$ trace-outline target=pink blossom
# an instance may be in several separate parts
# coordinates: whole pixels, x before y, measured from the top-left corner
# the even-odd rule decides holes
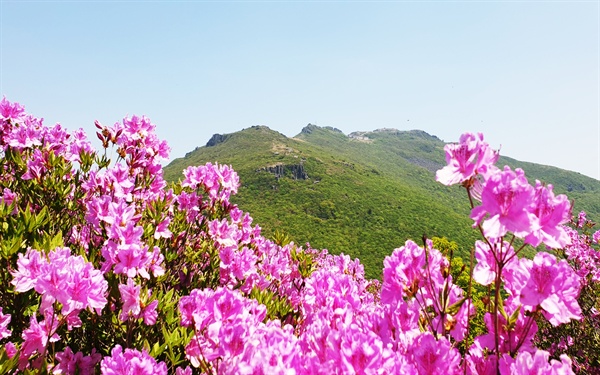
[[[479,341],[475,341],[469,350],[469,354],[467,355],[465,359],[467,363],[467,375],[497,375],[497,363],[496,356],[492,354],[487,353],[481,346]]]
[[[24,330],[22,334],[23,341],[20,354],[21,358],[28,359],[33,353],[44,354],[48,343],[57,341],[60,339],[56,332],[59,322],[59,317],[53,314],[47,314],[41,323],[37,321],[36,317],[32,316],[30,319],[30,324],[28,328]]]
[[[20,292],[25,292],[31,289],[35,286],[38,277],[42,274],[44,266],[48,263],[46,260],[42,258],[40,252],[29,248],[25,254],[20,253],[17,262],[17,271],[12,272],[13,279],[11,283],[15,286],[15,291]]]
[[[4,348],[7,355],[9,359],[12,359],[18,352],[18,350],[13,342],[9,342],[7,343],[6,343]]]
[[[547,375],[562,375],[573,374],[571,360],[565,355],[561,355],[561,361],[553,360],[549,361],[549,353],[542,350],[536,350],[533,354],[528,352],[520,352],[515,359],[505,354],[500,361],[500,373],[503,375],[528,375],[532,374]]]
[[[9,314],[3,314],[2,309],[0,306],[0,340],[7,337],[10,337],[11,333],[11,332],[8,328],[8,324],[10,323],[11,319],[11,315]]]
[[[55,357],[58,363],[52,368],[52,373],[56,374],[73,375],[77,374],[84,375],[91,375],[95,374],[95,365],[101,361],[102,356],[93,349],[91,354],[89,356],[85,356],[82,352],[73,353],[73,351],[67,346],[64,351],[56,353]]]
[[[144,323],[147,325],[153,325],[156,323],[158,316],[157,308],[158,306],[158,300],[154,299],[156,300],[153,300],[148,304],[144,306],[143,307],[140,314],[143,319]]]
[[[236,194],[239,184],[239,179],[237,174],[230,166],[207,163],[205,166],[189,167],[183,171],[185,178],[182,183],[181,187],[189,187],[193,189],[202,188],[212,200],[228,200],[231,194]]]
[[[181,325],[186,326],[193,325],[195,332],[194,336],[186,347],[186,356],[196,368],[202,360],[210,362],[219,361],[229,361],[240,355],[244,344],[252,335],[267,313],[264,305],[259,305],[257,301],[245,298],[239,292],[219,287],[217,290],[193,290],[189,296],[180,297],[179,308],[181,316]]]
[[[127,321],[130,316],[136,316],[141,313],[140,298],[140,291],[141,287],[135,284],[133,279],[129,278],[126,284],[120,284],[119,289],[121,296],[121,300],[123,304],[122,311],[119,317],[120,321]]]
[[[503,314],[498,314],[498,329],[499,353],[511,353],[519,351],[530,351],[534,350],[533,339],[538,330],[537,322],[530,317],[526,317],[520,306],[515,301],[508,299],[504,304],[505,311],[508,316],[512,315],[518,310],[516,323],[515,321],[513,325],[509,325]],[[493,315],[487,312],[484,316],[484,321],[488,332],[475,338],[475,345],[482,349],[486,349],[490,352],[495,351],[495,340],[496,332]]]
[[[515,264],[517,261],[514,250],[507,241],[501,243],[497,242],[492,242],[488,243],[481,241],[477,241],[475,244],[475,256],[477,263],[473,270],[473,280],[485,286],[489,285],[495,280],[498,268],[498,263],[508,267]]]
[[[587,215],[585,211],[581,211],[578,215],[578,219],[576,223],[577,228],[583,228],[583,227],[587,221]]]
[[[156,309],[158,305],[158,300],[152,300],[151,302],[147,303],[151,295],[150,291],[147,292],[147,297],[143,300],[140,295],[141,289],[140,285],[135,285],[133,279],[129,278],[126,284],[120,284],[119,289],[121,296],[121,300],[123,304],[121,313],[118,318],[122,321],[126,321],[132,318],[136,319],[143,318],[145,324],[150,325],[155,325],[158,315]]]
[[[22,119],[22,123],[12,128],[12,132],[5,135],[6,144],[18,150],[29,149],[35,146],[41,146],[43,137],[43,119],[38,119],[28,115]]]
[[[482,204],[472,210],[471,217],[478,225],[487,215],[489,216],[482,224],[484,235],[489,238],[499,238],[503,236],[509,231],[513,232],[516,236],[523,238],[531,232],[535,217],[528,210],[534,198],[534,191],[521,169],[517,169],[513,172],[509,167],[505,167],[504,171],[492,174],[486,182],[482,192]]]
[[[571,206],[566,196],[561,194],[555,197],[553,191],[552,185],[545,186],[536,180],[535,194],[531,209],[536,219],[533,224],[531,233],[524,239],[533,246],[537,246],[542,242],[552,248],[562,248],[569,243],[569,237],[562,224],[569,222],[571,215]]]
[[[463,133],[458,144],[447,144],[444,148],[448,165],[436,172],[436,180],[446,185],[451,185],[464,182],[474,177],[478,174],[486,175],[495,168],[493,165],[498,159],[498,153],[492,150],[489,146],[483,139],[483,135],[479,132],[477,135],[470,133]]]
[[[5,119],[20,120],[24,113],[24,107],[20,104],[16,102],[12,103],[7,100],[4,95],[3,98],[0,102],[0,115]]]
[[[124,351],[120,345],[116,345],[111,352],[111,356],[104,357],[101,362],[100,369],[102,375],[129,375],[133,374],[140,375],[167,375],[167,365],[163,362],[158,362],[148,354],[145,350],[141,352],[137,350],[127,348]]]
[[[382,364],[383,343],[379,337],[373,333],[364,333],[354,327],[352,324],[342,337],[340,345],[340,356],[344,373],[363,374],[376,374],[380,368]]]
[[[391,256],[384,258],[383,282],[381,294],[382,303],[385,303],[400,299],[407,295],[414,295],[418,289],[422,275],[422,270],[425,264],[425,250],[412,241],[408,240],[403,247],[394,250]]]
[[[16,291],[23,292],[33,288],[44,297],[43,306],[51,305],[55,301],[62,303],[62,315],[68,315],[72,312],[77,313],[81,310],[89,308],[95,310],[99,314],[107,301],[106,297],[108,285],[101,272],[93,268],[92,264],[80,256],[71,256],[69,248],[58,248],[48,252],[48,261],[36,250],[29,249],[25,256],[19,255],[17,271],[13,272],[13,283]]]
[[[47,170],[47,156],[39,149],[35,148],[33,152],[31,158],[28,159],[26,163],[27,165],[27,170],[21,177],[22,179],[27,180],[39,180],[43,177]]]
[[[572,319],[581,320],[581,310],[577,301],[579,294],[580,287],[579,278],[564,259],[557,263],[556,259],[553,255],[543,252],[537,253],[532,262],[526,259],[522,259],[529,270],[530,277],[521,291],[520,300],[526,308],[534,309],[538,306],[544,309],[544,314],[549,321],[555,326],[563,323],[567,323]]]
[[[157,225],[155,230],[154,237],[155,239],[166,238],[171,238],[172,234],[168,228],[170,223],[170,218],[166,218]]]
[[[462,369],[460,365],[460,353],[454,348],[452,348],[450,342],[443,337],[437,341],[431,333],[424,333],[416,338],[409,350],[411,361],[416,367],[420,375],[453,374],[462,374]]]

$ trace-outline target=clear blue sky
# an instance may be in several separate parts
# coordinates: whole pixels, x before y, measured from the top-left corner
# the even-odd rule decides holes
[[[456,141],[463,131],[483,132],[490,143],[508,157],[571,169],[600,180],[599,64],[599,3],[568,1],[380,2],[314,1],[310,2],[96,1],[19,1],[0,1],[1,61],[0,90],[9,100],[22,102],[30,113],[44,117],[48,125],[58,122],[71,129],[83,127],[93,139],[94,119],[110,125],[128,114],[146,114],[157,126],[159,135],[172,146],[171,159],[205,144],[213,133],[231,133],[259,123],[290,136],[296,135],[308,123],[336,127],[347,133],[384,127],[424,130],[446,141]]]

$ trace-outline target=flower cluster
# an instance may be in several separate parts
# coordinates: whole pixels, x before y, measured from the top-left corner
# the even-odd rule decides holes
[[[498,156],[479,134],[463,134],[459,143],[445,146],[447,165],[435,175],[444,185],[462,184],[473,202],[471,216],[484,237],[473,248],[474,265],[468,286],[459,283],[451,261],[427,239],[422,246],[410,240],[385,258],[382,282],[366,279],[360,261],[263,237],[260,227],[230,200],[239,187],[239,177],[230,166],[210,163],[184,169],[182,182],[167,187],[159,161],[168,157],[169,146],[157,137],[149,118],[133,116],[108,127],[95,122],[105,155],[93,150],[82,131],[69,133],[59,125],[46,127],[42,120],[26,114],[22,105],[0,100],[0,214],[1,266],[11,271],[0,289],[0,355],[9,371],[35,372],[44,369],[55,374],[208,374],[455,374],[572,373],[572,359],[536,348],[535,335],[542,323],[559,326],[585,316],[577,300],[582,287],[598,280],[598,258],[592,245],[600,240],[600,232],[584,237],[562,226],[570,219],[570,204],[564,195],[555,195],[551,185],[529,184],[522,169],[496,168]],[[541,252],[529,259],[520,256],[524,247],[542,244],[554,249],[563,248],[566,259],[559,260],[553,253]],[[472,321],[480,316],[483,333],[472,331]],[[108,160],[106,150],[116,148],[117,160]]]
[[[70,248],[56,248],[46,256],[36,250],[29,249],[25,255],[19,253],[18,268],[13,274],[13,284],[16,292],[25,292],[33,288],[42,296],[41,311],[52,310],[52,306],[56,301],[62,306],[61,314],[65,316],[76,316],[80,311],[88,308],[100,314],[107,301],[106,297],[108,286],[101,272],[95,269],[91,263],[87,262],[80,256],[72,256]]]

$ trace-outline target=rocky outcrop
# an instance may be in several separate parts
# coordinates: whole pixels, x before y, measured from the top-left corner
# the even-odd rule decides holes
[[[275,175],[276,178],[289,177],[295,180],[305,180],[309,178],[302,164],[294,164],[290,165],[278,164],[276,165],[263,168],[257,171],[266,171]]]
[[[230,137],[230,134],[214,134],[207,143],[206,146],[207,147],[211,147],[224,142]]]
[[[310,134],[314,132],[315,130],[320,129],[324,129],[339,133],[343,133],[341,130],[330,126],[320,127],[316,125],[310,123],[301,130],[301,134]]]

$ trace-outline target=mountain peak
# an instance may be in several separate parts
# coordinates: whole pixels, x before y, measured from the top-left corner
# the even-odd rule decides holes
[[[309,123],[308,125],[304,127],[301,131],[301,134],[310,134],[319,129],[323,129],[331,131],[338,133],[343,133],[341,130],[330,126],[321,127],[317,125]]]

